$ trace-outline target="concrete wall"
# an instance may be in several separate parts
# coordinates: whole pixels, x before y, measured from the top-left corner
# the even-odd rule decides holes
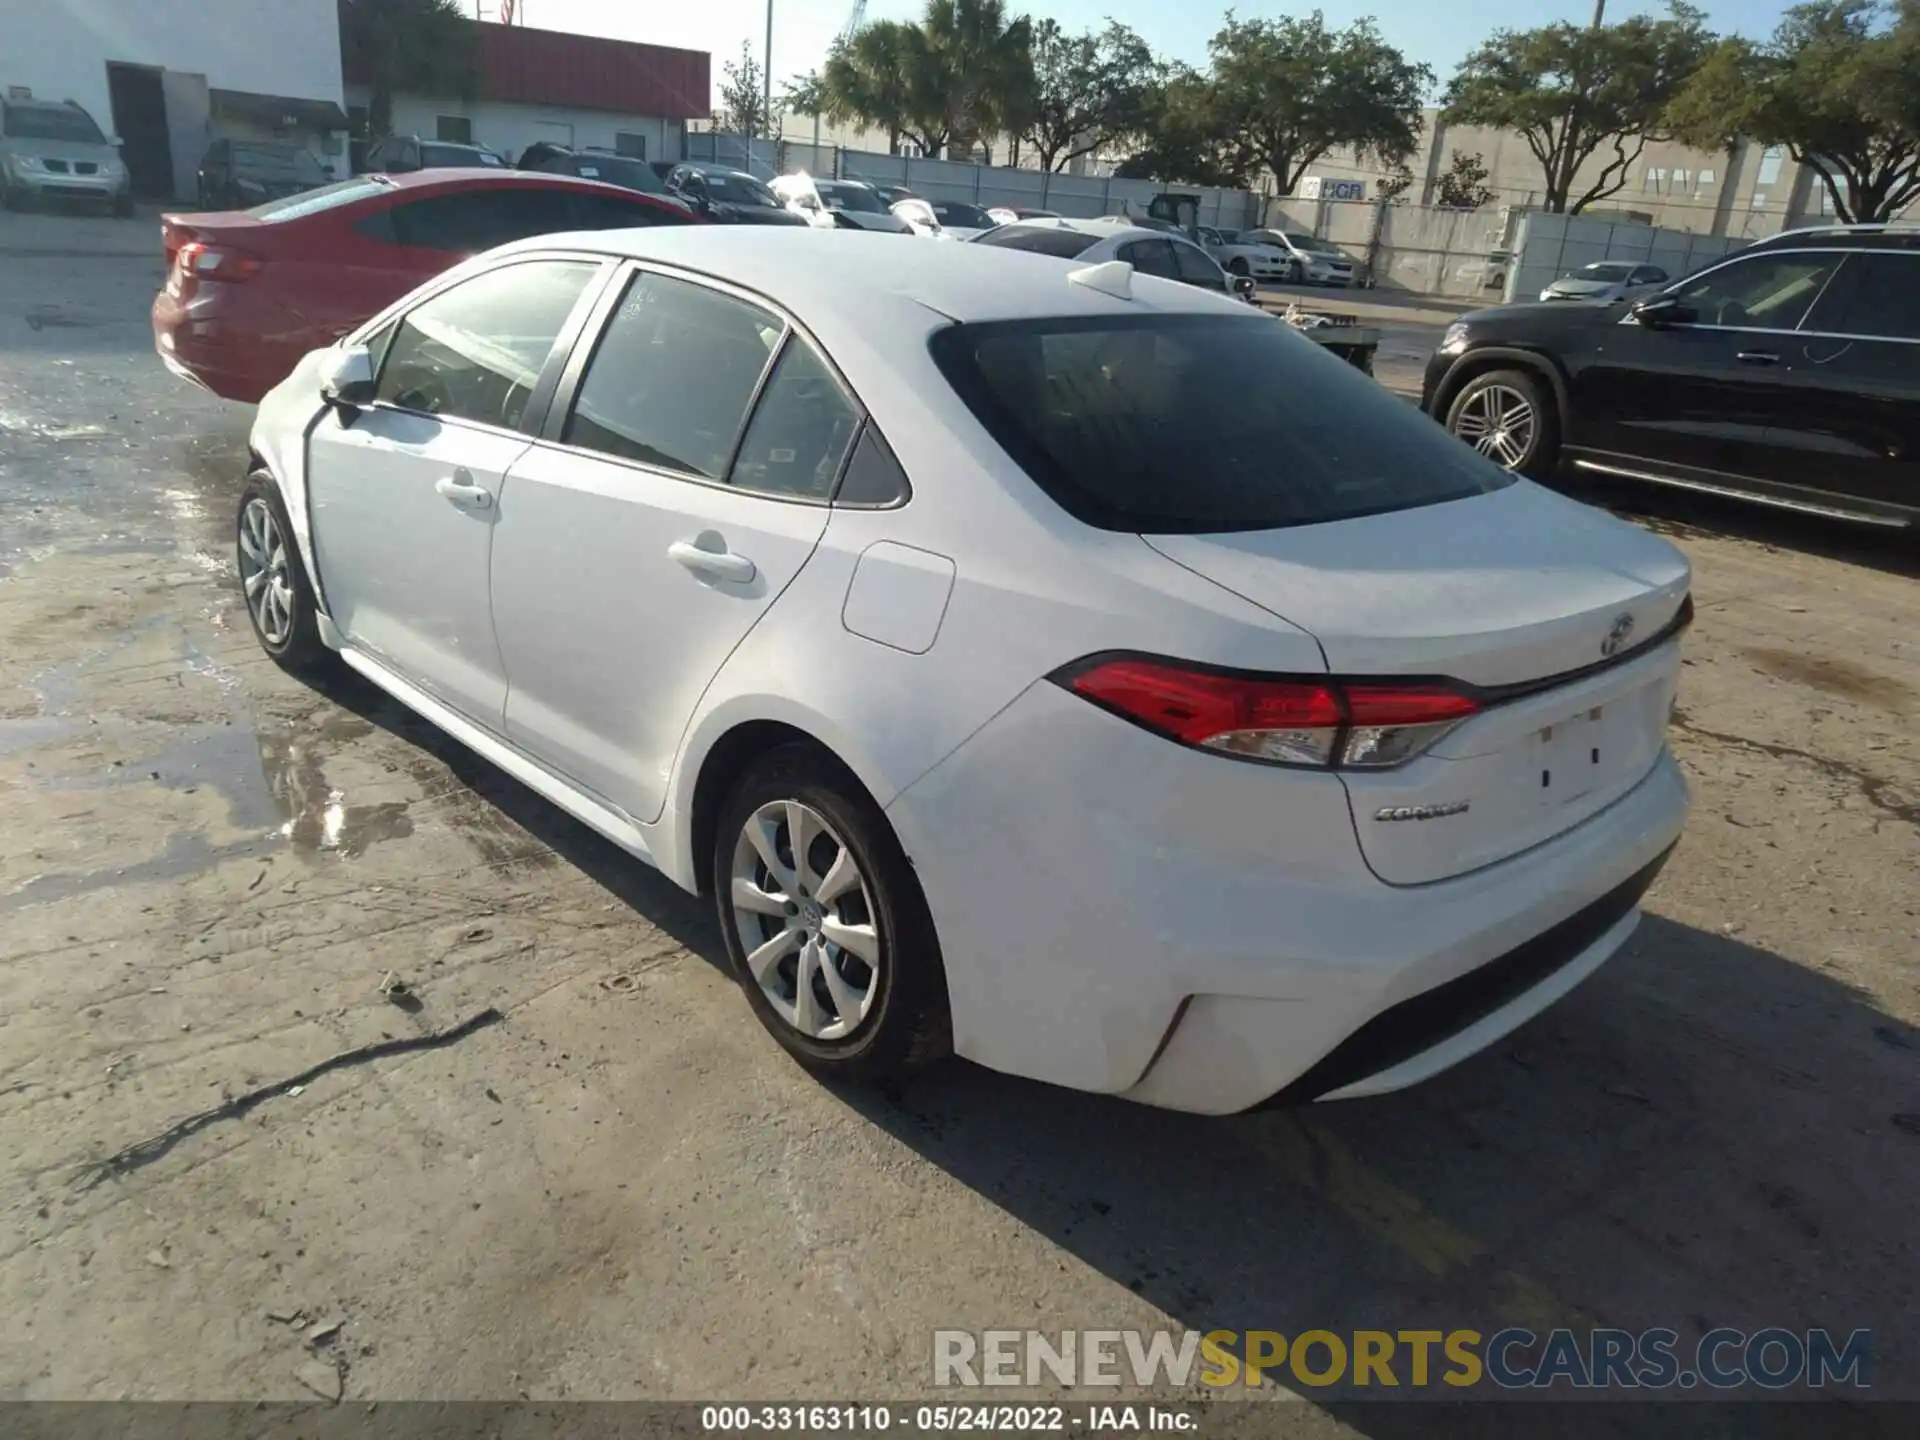
[[[1675,279],[1748,242],[1742,237],[1718,236],[1610,221],[1606,218],[1535,213],[1525,217],[1514,246],[1515,259],[1506,279],[1506,300],[1534,300],[1546,284],[1585,265],[1603,260],[1643,261],[1659,266]]]
[[[436,138],[439,116],[469,119],[473,142],[516,159],[525,147],[541,139],[573,145],[614,148],[616,133],[640,134],[645,140],[647,161],[682,159],[680,123],[659,117],[629,116],[571,107],[527,105],[485,100],[468,100],[397,94],[393,108],[394,133]],[[346,104],[365,107],[368,97],[364,86],[349,87]]]
[[[79,101],[106,132],[113,127],[106,63],[116,61],[203,75],[208,87],[342,103],[340,50],[335,0],[11,0],[0,8],[0,86],[29,86],[36,98]]]

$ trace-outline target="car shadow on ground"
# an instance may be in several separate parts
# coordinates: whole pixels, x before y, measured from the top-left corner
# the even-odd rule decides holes
[[[1066,1252],[1191,1329],[1333,1332],[1575,1327],[1673,1328],[1681,1359],[1713,1327],[1872,1330],[1875,1394],[1920,1398],[1920,1371],[1906,1330],[1914,1309],[1912,1196],[1920,1191],[1920,1034],[1826,974],[1737,939],[1650,915],[1620,957],[1530,1026],[1426,1086],[1385,1098],[1215,1118],[1174,1114],[947,1063],[890,1093],[840,1088],[842,1103]],[[1394,1366],[1404,1399],[1341,1383],[1318,1391],[1284,1372],[1277,1377],[1365,1434],[1806,1434],[1815,1413],[1800,1405],[1705,1411],[1695,1403],[1555,1405],[1549,1413],[1480,1384],[1463,1407],[1459,1392],[1434,1382],[1416,1404],[1404,1354]],[[325,695],[442,763],[479,798],[718,970],[731,973],[709,908],[341,667],[320,684]],[[1846,1407],[1845,1434],[1893,1433],[1907,1406]],[[1058,1328],[1115,1326],[1115,1317],[1038,1311],[1026,1323]]]

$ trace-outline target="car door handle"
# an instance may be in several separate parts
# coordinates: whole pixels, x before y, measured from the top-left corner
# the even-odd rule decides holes
[[[1737,352],[1736,359],[1742,363],[1760,365],[1771,365],[1777,363],[1780,357],[1776,352],[1755,351]]]
[[[463,470],[451,475],[442,477],[435,482],[435,492],[462,509],[484,510],[490,507],[493,497],[492,492],[475,483],[469,473]]]
[[[668,548],[668,555],[685,568],[696,573],[709,575],[735,583],[748,583],[758,574],[754,563],[746,557],[735,554],[725,548],[725,542],[714,532],[705,532],[694,541],[675,541]]]

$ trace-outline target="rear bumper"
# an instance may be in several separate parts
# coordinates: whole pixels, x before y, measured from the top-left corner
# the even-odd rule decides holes
[[[1042,682],[888,806],[930,901],[946,964],[957,1051],[989,1067],[1173,1109],[1233,1113],[1276,1097],[1358,1095],[1399,1088],[1459,1061],[1537,1013],[1613,953],[1631,931],[1637,897],[1679,835],[1688,801],[1670,754],[1610,808],[1530,852],[1447,881],[1398,888],[1381,883],[1364,864],[1338,777],[1259,766],[1179,748]]]
[[[286,316],[279,316],[277,326],[248,316],[244,307],[252,303],[251,297],[238,302],[243,308],[236,314],[233,302],[224,291],[186,303],[162,289],[150,310],[157,353],[169,370],[226,399],[253,404],[290,372],[303,354],[328,342],[325,338],[297,337],[293,344],[263,342],[258,335],[273,328],[284,336]]]

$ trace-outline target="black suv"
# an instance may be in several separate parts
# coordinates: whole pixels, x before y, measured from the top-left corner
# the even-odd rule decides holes
[[[1508,469],[1547,479],[1566,461],[1579,471],[1721,493],[1791,509],[1920,531],[1920,224],[1804,228],[1759,241],[1631,304],[1566,301],[1513,305],[1471,313],[1449,326],[1425,373],[1421,407],[1456,435]]]
[[[448,141],[424,140],[416,135],[386,137],[373,146],[366,156],[363,169],[367,173],[405,173],[434,168],[470,168],[503,169],[511,168],[503,157],[481,146]]]

